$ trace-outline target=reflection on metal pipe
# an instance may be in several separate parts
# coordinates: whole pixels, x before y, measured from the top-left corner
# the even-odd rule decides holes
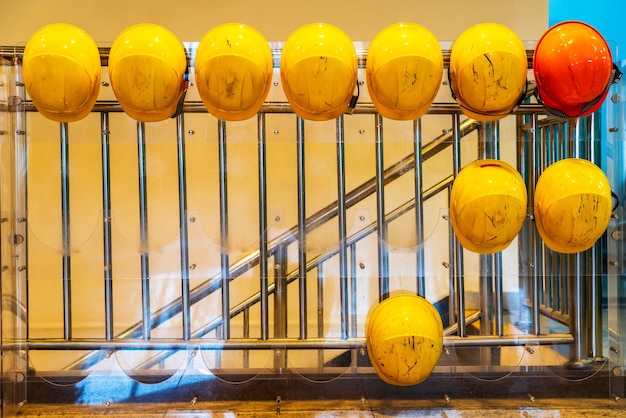
[[[184,115],[181,114],[176,117],[177,133],[178,176],[179,200],[180,251],[181,267],[181,288],[182,310],[182,332],[184,341],[191,339],[190,300],[189,263],[188,240],[187,201],[186,159],[185,146],[184,121]]]
[[[349,311],[348,271],[347,258],[347,231],[346,212],[345,195],[346,191],[345,180],[345,158],[344,135],[344,118],[341,116],[336,119],[337,164],[338,222],[339,249],[340,289],[341,332],[342,339],[349,339],[349,322],[350,318]]]
[[[375,113],[376,139],[376,192],[378,243],[378,262],[379,284],[379,300],[382,301],[389,296],[388,258],[388,252],[386,247],[387,239],[387,227],[385,219],[384,166],[383,121],[382,115]]]
[[[62,258],[63,286],[63,302],[64,324],[64,338],[69,341],[72,337],[71,278],[70,243],[70,219],[69,156],[68,122],[60,123],[61,149],[60,153],[61,159],[61,196],[62,236],[63,254]]]
[[[357,282],[356,271],[357,267],[356,250],[356,243],[350,243],[350,267],[351,265],[350,274],[350,313],[350,337],[356,337],[358,333],[357,322]]]
[[[542,262],[542,258],[540,252],[541,244],[539,236],[534,225],[530,230],[530,243],[529,254],[531,266],[530,281],[531,324],[532,334],[536,335],[540,335],[540,308],[539,303],[540,281],[540,273]],[[535,185],[538,179],[540,173],[541,167],[539,163],[541,149],[538,138],[537,131],[538,114],[531,114],[530,150],[530,164],[529,173],[531,177],[529,191],[530,197],[529,202],[534,202],[534,197]]]
[[[102,200],[103,222],[103,250],[104,272],[104,291],[105,313],[105,335],[107,340],[112,340],[114,336],[113,301],[113,284],[112,279],[113,275],[112,254],[112,234],[111,203],[110,180],[110,155],[109,132],[109,114],[104,111],[101,115],[101,135],[102,183]]]
[[[33,350],[99,350],[103,349],[118,350],[186,350],[190,349],[199,350],[268,350],[276,352],[275,348],[280,347],[282,351],[286,350],[309,349],[342,350],[360,349],[366,347],[365,338],[352,338],[347,340],[322,338],[311,338],[306,340],[277,338],[270,341],[235,339],[226,340],[218,339],[201,339],[186,341],[178,339],[156,339],[148,342],[141,340],[116,340],[103,345],[101,340],[80,339],[69,342],[50,340],[29,341],[29,348]],[[464,337],[452,336],[444,336],[444,347],[469,347],[547,345],[558,345],[571,344],[573,340],[572,334],[549,334],[536,336],[524,334],[500,337],[496,336],[468,336]],[[3,346],[7,349],[19,348],[19,344],[9,341]]]
[[[149,259],[148,222],[146,168],[145,122],[137,122],[138,155],[139,187],[139,205],[140,227],[140,250],[141,272],[142,294],[142,335],[145,340],[149,340],[151,336],[152,325],[151,321],[150,298]]]
[[[415,197],[416,242],[417,246],[416,257],[416,262],[417,294],[425,298],[425,266],[424,241],[424,212],[423,203],[424,199],[423,192],[423,175],[422,140],[422,129],[421,118],[414,121],[413,125],[414,137],[414,154],[415,158],[414,169]]]
[[[260,293],[260,316],[261,338],[266,341],[269,337],[268,279],[269,274],[268,269],[268,258],[269,260],[268,247],[267,214],[266,151],[266,133],[265,114],[258,114],[258,163],[259,211],[259,230],[260,234],[259,257]]]
[[[230,339],[230,270],[228,248],[229,235],[228,222],[227,163],[226,122],[222,120],[218,120],[218,138],[219,180],[220,206],[220,240],[221,246],[220,263],[222,300],[222,338],[226,339]]]
[[[458,331],[458,336],[462,337],[466,336],[465,318],[465,297],[464,288],[463,255],[463,249],[459,240],[455,237],[452,231],[454,247],[454,271],[456,294],[456,298],[457,322],[459,326]],[[453,138],[453,173],[455,177],[458,176],[462,164],[461,160],[460,127],[460,114],[455,112],[452,116]]]
[[[297,117],[297,176],[297,195],[298,217],[298,260],[299,282],[299,313],[300,339],[307,339],[307,280],[306,261],[307,257],[306,244],[306,222],[305,161],[304,126],[304,121],[301,117]]]

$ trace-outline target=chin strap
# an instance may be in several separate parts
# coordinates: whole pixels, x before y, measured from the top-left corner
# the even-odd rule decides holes
[[[356,85],[356,94],[353,94],[350,101],[345,113],[349,114],[353,114],[355,108],[357,104],[358,99],[360,95],[360,87],[358,79],[357,78]]]
[[[622,73],[617,66],[613,62],[612,66],[612,70],[609,79],[605,88],[598,96],[584,105],[581,110],[577,115],[571,116],[558,109],[553,108],[546,105],[541,98],[539,93],[536,88],[534,94],[537,101],[540,104],[552,115],[561,118],[574,118],[578,117],[586,112],[601,101],[612,85],[618,82],[622,78]]]

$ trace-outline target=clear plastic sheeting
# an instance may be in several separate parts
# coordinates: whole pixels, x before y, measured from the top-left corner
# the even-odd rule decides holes
[[[624,398],[625,309],[623,205],[623,106],[618,98],[606,103],[614,129],[600,122],[600,113],[577,120],[554,118],[530,97],[510,115],[489,123],[466,118],[446,87],[441,89],[427,113],[415,121],[392,121],[376,113],[365,87],[366,44],[357,43],[359,96],[354,112],[321,122],[301,119],[292,110],[282,90],[278,63],[280,45],[273,45],[274,67],[268,97],[258,113],[245,120],[224,122],[209,113],[200,100],[191,67],[189,89],[180,115],[157,122],[138,122],[124,113],[111,90],[106,72],[94,110],[79,122],[55,123],[40,115],[20,84],[20,51],[2,53],[0,83],[2,282],[2,397],[8,411],[16,411],[22,401],[80,403],[243,401],[289,399],[423,399],[552,396]],[[550,251],[536,231],[532,202],[538,177],[552,162],[571,157],[589,159],[605,171],[617,195],[608,229],[589,251],[568,255]],[[460,170],[475,160],[504,160],[521,174],[528,192],[528,206],[521,231],[504,251],[481,255],[462,247],[452,228],[449,206],[452,186]],[[443,323],[443,350],[431,375],[420,384],[404,387],[383,383],[369,360],[366,342],[368,313],[381,302],[402,292],[423,296],[434,306]],[[185,43],[192,64],[197,44]],[[610,94],[621,94],[621,83]]]

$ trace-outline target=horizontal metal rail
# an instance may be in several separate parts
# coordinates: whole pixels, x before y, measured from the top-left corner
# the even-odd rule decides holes
[[[294,112],[289,103],[285,102],[268,102],[261,107],[259,112],[269,114],[293,114]],[[443,114],[460,113],[461,109],[459,105],[455,103],[433,103],[426,114]],[[91,112],[123,113],[124,111],[117,101],[97,101]],[[545,113],[545,109],[540,105],[535,103],[521,104],[513,113],[518,114]],[[15,105],[20,105],[20,110],[28,112],[38,112],[32,101],[24,101],[10,106],[4,104],[0,104],[0,111],[15,111]],[[201,101],[187,101],[183,106],[183,113],[208,113],[207,109]],[[377,111],[372,103],[360,103],[353,109],[352,114],[372,114]]]
[[[306,340],[294,339],[274,339],[270,340],[252,339],[231,339],[227,340],[211,339],[191,339],[186,341],[179,339],[154,339],[150,341],[131,339],[105,341],[97,339],[76,339],[69,341],[55,339],[27,341],[28,349],[41,350],[263,350],[286,349],[313,349],[346,350],[366,348],[366,338],[335,339],[323,338],[311,338]],[[562,334],[532,335],[479,336],[468,336],[464,337],[452,336],[444,336],[444,347],[520,346],[531,345],[564,345],[573,343],[573,338],[571,334]],[[24,346],[18,342],[9,341],[2,346],[9,350]]]

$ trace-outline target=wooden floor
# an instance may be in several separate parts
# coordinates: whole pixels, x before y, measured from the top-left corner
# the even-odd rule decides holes
[[[574,400],[552,399],[482,399],[480,400],[451,400],[447,403],[443,400],[417,401],[317,401],[295,402],[219,402],[188,404],[126,404],[91,406],[48,404],[26,404],[10,416],[71,417],[98,417],[103,416],[152,418],[157,417],[180,418],[229,417],[318,417],[328,418],[337,417],[413,417],[418,416],[451,418],[456,417],[504,418],[513,417],[562,417],[566,418],[583,417],[626,417],[626,401],[617,401],[610,399],[584,399]]]

